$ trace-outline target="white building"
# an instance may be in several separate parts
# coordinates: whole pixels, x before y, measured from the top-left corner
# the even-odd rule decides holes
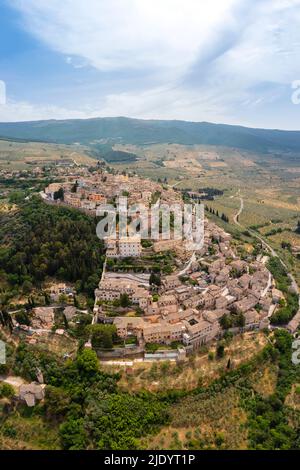
[[[119,239],[119,253],[120,257],[139,257],[141,254],[141,241],[140,237],[127,237]]]
[[[119,239],[110,237],[106,239],[106,244],[107,250],[106,255],[110,258],[119,258],[136,257],[140,257],[142,251],[141,240],[139,236],[135,236],[133,237],[123,237]]]

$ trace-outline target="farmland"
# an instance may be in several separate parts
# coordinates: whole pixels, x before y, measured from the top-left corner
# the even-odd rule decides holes
[[[73,146],[52,144],[36,142],[17,142],[0,140],[0,170],[3,169],[19,170],[30,169],[30,167],[46,165],[50,163],[58,163],[63,160],[69,160],[78,164],[92,164],[96,161],[90,157],[82,147],[74,145]]]

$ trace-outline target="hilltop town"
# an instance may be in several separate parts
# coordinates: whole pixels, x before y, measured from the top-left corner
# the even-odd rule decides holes
[[[11,1],[0,1],[1,31],[0,118],[0,450],[57,450],[68,451],[94,451],[98,463],[136,468],[141,464],[159,466],[182,463],[200,466],[210,453],[224,465],[225,450],[285,450],[300,450],[300,131],[296,113],[300,111],[299,30],[300,0],[270,1],[156,1],[136,0]]]
[[[118,338],[122,339],[126,347],[115,347],[111,352],[98,352],[103,357],[135,357],[142,353],[150,358],[149,345],[176,345],[173,351],[166,349],[162,357],[178,358],[195,351],[210,341],[222,338],[225,331],[237,332],[269,328],[270,319],[284,298],[267,267],[268,256],[260,254],[241,259],[235,248],[231,235],[211,221],[205,218],[204,243],[199,251],[189,251],[186,240],[143,240],[138,236],[121,238],[108,236],[106,240],[106,260],[99,285],[95,292],[95,303],[93,311],[93,324],[114,325]],[[117,197],[126,196],[130,204],[143,204],[148,207],[152,203],[183,204],[180,193],[167,186],[163,186],[150,180],[124,174],[114,174],[101,170],[85,176],[79,175],[68,176],[64,181],[50,184],[41,194],[46,203],[71,206],[95,216],[99,207],[104,204],[114,204]],[[170,258],[166,265],[156,266],[165,256]],[[92,347],[90,341],[85,346]]]
[[[97,242],[103,249],[103,256],[93,261],[101,272],[96,280],[93,304],[84,301],[76,284],[47,277],[41,292],[24,303],[20,298],[8,312],[10,330],[14,341],[59,352],[66,359],[74,357],[78,346],[83,340],[85,349],[93,349],[103,364],[119,365],[143,361],[167,361],[183,363],[206,347],[222,345],[223,338],[247,332],[269,331],[273,328],[272,319],[286,306],[286,294],[270,269],[270,254],[262,242],[249,252],[244,250],[242,241],[225,230],[226,223],[221,227],[210,218],[204,217],[202,243],[198,246],[190,243],[185,234],[179,239],[174,236],[175,214],[169,218],[171,229],[167,237],[160,221],[158,233],[152,234],[153,215],[167,205],[174,211],[184,211],[185,203],[194,204],[192,200],[167,184],[163,184],[131,174],[117,172],[104,165],[89,168],[72,164],[55,168],[55,178],[38,193],[40,204],[45,208],[70,208],[74,214],[83,214],[89,220],[99,222],[109,213],[121,209],[125,201],[128,208],[126,233],[120,233],[120,213],[116,220],[116,233],[108,232]],[[39,374],[39,379],[30,384],[8,376],[5,380],[19,390],[19,399],[31,407],[44,398],[45,385]],[[293,334],[299,327],[299,312],[285,327]],[[130,234],[131,223],[138,230]],[[143,238],[145,225],[148,236]],[[42,169],[41,177],[47,181]]]
[[[297,337],[300,322],[299,293],[296,277],[276,247],[241,218],[248,203],[244,195],[228,193],[221,185],[211,182],[196,191],[179,188],[178,181],[162,177],[141,177],[133,170],[109,166],[104,161],[82,164],[61,158],[49,164],[27,165],[23,169],[9,168],[0,171],[1,260],[0,305],[0,361],[2,344],[6,346],[6,364],[0,364],[0,407],[9,410],[0,438],[0,446],[15,448],[24,432],[21,427],[13,439],[7,436],[19,420],[31,430],[32,424],[27,408],[34,408],[33,413],[40,416],[33,429],[45,429],[49,448],[85,448],[86,429],[78,427],[78,420],[72,413],[74,404],[78,405],[78,390],[82,397],[80,416],[98,424],[98,412],[94,415],[89,405],[98,388],[97,408],[102,407],[104,420],[112,399],[109,417],[115,418],[105,435],[114,436],[121,409],[125,428],[128,434],[128,417],[135,416],[130,424],[139,423],[133,435],[140,436],[140,421],[163,427],[157,436],[150,434],[141,445],[151,448],[180,448],[177,431],[185,449],[218,447],[221,438],[215,430],[225,431],[224,449],[249,447],[240,431],[248,405],[243,399],[243,381],[247,380],[247,393],[256,396],[258,388],[280,391],[281,378],[286,377],[286,365],[294,383],[300,383],[294,376],[292,337]],[[183,215],[188,207],[192,207],[192,236],[200,235],[201,243],[191,243]],[[259,397],[253,415],[249,414],[246,429],[261,429]],[[238,200],[234,212],[214,205],[220,197]],[[212,419],[211,432],[200,437],[195,427]],[[199,202],[203,205],[203,224],[197,225],[195,218]],[[165,403],[172,420],[170,427],[161,406],[161,396],[166,396]],[[191,395],[172,406],[176,392]],[[231,390],[240,398],[238,411],[230,414],[235,402]],[[115,444],[97,442],[94,447],[108,448]],[[214,386],[228,384],[216,397]],[[264,416],[270,423],[273,415],[267,407]],[[287,400],[296,400],[296,388],[287,396]],[[64,409],[69,410],[66,418],[57,418]],[[69,425],[79,433],[70,438]],[[117,438],[119,446],[126,447],[121,435]],[[29,448],[37,446],[29,437]],[[281,361],[283,341],[285,361]],[[177,228],[182,228],[182,236],[178,237]],[[204,390],[209,400],[202,399]]]

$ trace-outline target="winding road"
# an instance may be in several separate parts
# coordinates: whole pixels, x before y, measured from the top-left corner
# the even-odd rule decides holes
[[[239,217],[243,211],[244,207],[244,202],[242,197],[240,197],[240,207],[238,211],[233,218],[235,224],[239,226],[240,228],[241,226],[241,224],[239,222]]]

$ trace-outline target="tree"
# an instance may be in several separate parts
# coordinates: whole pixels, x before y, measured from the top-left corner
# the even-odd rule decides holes
[[[131,302],[127,293],[124,293],[120,295],[120,306],[124,308],[126,308],[130,306],[131,304]]]
[[[150,276],[150,281],[149,279],[150,285],[154,285],[159,286],[161,285],[161,277],[159,273],[156,273],[152,272]]]
[[[23,310],[19,312],[18,311],[15,315],[15,318],[18,323],[22,325],[26,325],[29,326],[31,324],[30,319],[28,313]]]
[[[43,292],[45,303],[45,305],[49,305],[51,304],[51,300],[50,296],[47,292]]]
[[[216,357],[219,359],[223,358],[225,354],[225,348],[223,344],[221,343],[219,343],[216,349]]]
[[[58,191],[54,192],[53,198],[55,199],[53,200],[59,200],[57,199],[64,200],[64,192],[63,188],[60,188]]]
[[[113,345],[114,338],[116,337],[116,329],[115,325],[95,324],[97,325],[92,325],[87,328],[91,333],[91,340],[93,348],[112,349]]]
[[[23,202],[25,197],[25,193],[22,191],[17,191],[10,193],[9,198],[9,202],[15,204],[19,204]]]
[[[92,298],[101,275],[101,266],[103,262],[104,247],[103,242],[98,239],[96,233],[96,220],[76,210],[67,208],[47,205],[37,197],[33,197],[28,201],[23,202],[12,220],[8,219],[6,231],[11,234],[8,246],[0,251],[0,265],[10,289],[24,285],[25,289],[29,289],[28,281],[37,287],[47,276],[59,278],[67,282],[75,283],[79,280],[80,290],[84,290]]]
[[[92,297],[94,296],[94,292],[99,282],[99,276],[98,274],[94,274],[90,276],[89,276],[84,286],[84,289],[90,297]]]
[[[2,383],[4,384],[0,384],[0,399],[3,398],[10,398],[14,397],[15,393],[14,389],[10,384]]]
[[[221,318],[219,322],[220,322],[221,327],[226,330],[232,327],[232,319],[230,315],[224,314]]]
[[[65,305],[63,304],[67,304],[68,300],[68,297],[64,294],[60,294],[59,297],[59,303]]]
[[[2,324],[2,326],[7,326],[12,332],[13,327],[11,315],[8,314],[8,308],[11,297],[11,293],[4,292],[6,293],[0,294],[0,324]]]
[[[78,185],[78,181],[76,180],[75,184],[72,186],[71,191],[72,193],[76,193],[77,191]]]
[[[223,213],[222,212],[221,218],[224,222],[228,223],[229,221],[229,219],[227,215]]]
[[[75,294],[73,297],[73,303],[76,308],[80,308],[80,305],[76,296]]]
[[[245,325],[245,317],[243,313],[239,313],[236,318],[235,325],[236,323],[236,326],[240,327],[244,327]]]
[[[214,360],[214,354],[211,350],[208,354],[208,358],[210,361]]]
[[[70,398],[67,392],[61,388],[56,387],[47,385],[46,389],[45,398],[45,404],[46,412],[49,417],[55,416],[58,419],[62,419],[66,414],[69,410],[70,402]]]
[[[98,359],[96,354],[93,350],[89,349],[84,349],[84,350],[80,352],[77,356],[75,363],[78,370],[83,372],[86,373],[94,373],[98,372],[99,368],[99,364]]]
[[[219,449],[225,441],[224,434],[222,433],[218,433],[216,436],[215,440],[215,444]]]
[[[173,270],[171,265],[167,264],[168,265],[163,266],[163,273],[166,274],[171,274]]]
[[[119,450],[126,449],[130,450],[139,448],[139,439],[144,435],[151,433],[161,425],[168,423],[169,419],[166,406],[164,403],[148,392],[144,392],[138,395],[126,393],[116,393],[110,394],[99,392],[88,404],[85,421],[92,440],[95,444],[97,449],[108,449]]]
[[[32,283],[28,280],[25,280],[22,287],[23,293],[26,294],[30,293],[33,287]]]
[[[64,423],[60,427],[60,435],[62,443],[64,449],[75,450],[80,450],[85,449],[86,445],[87,436],[84,427],[84,422],[83,418],[77,419],[70,418]]]

